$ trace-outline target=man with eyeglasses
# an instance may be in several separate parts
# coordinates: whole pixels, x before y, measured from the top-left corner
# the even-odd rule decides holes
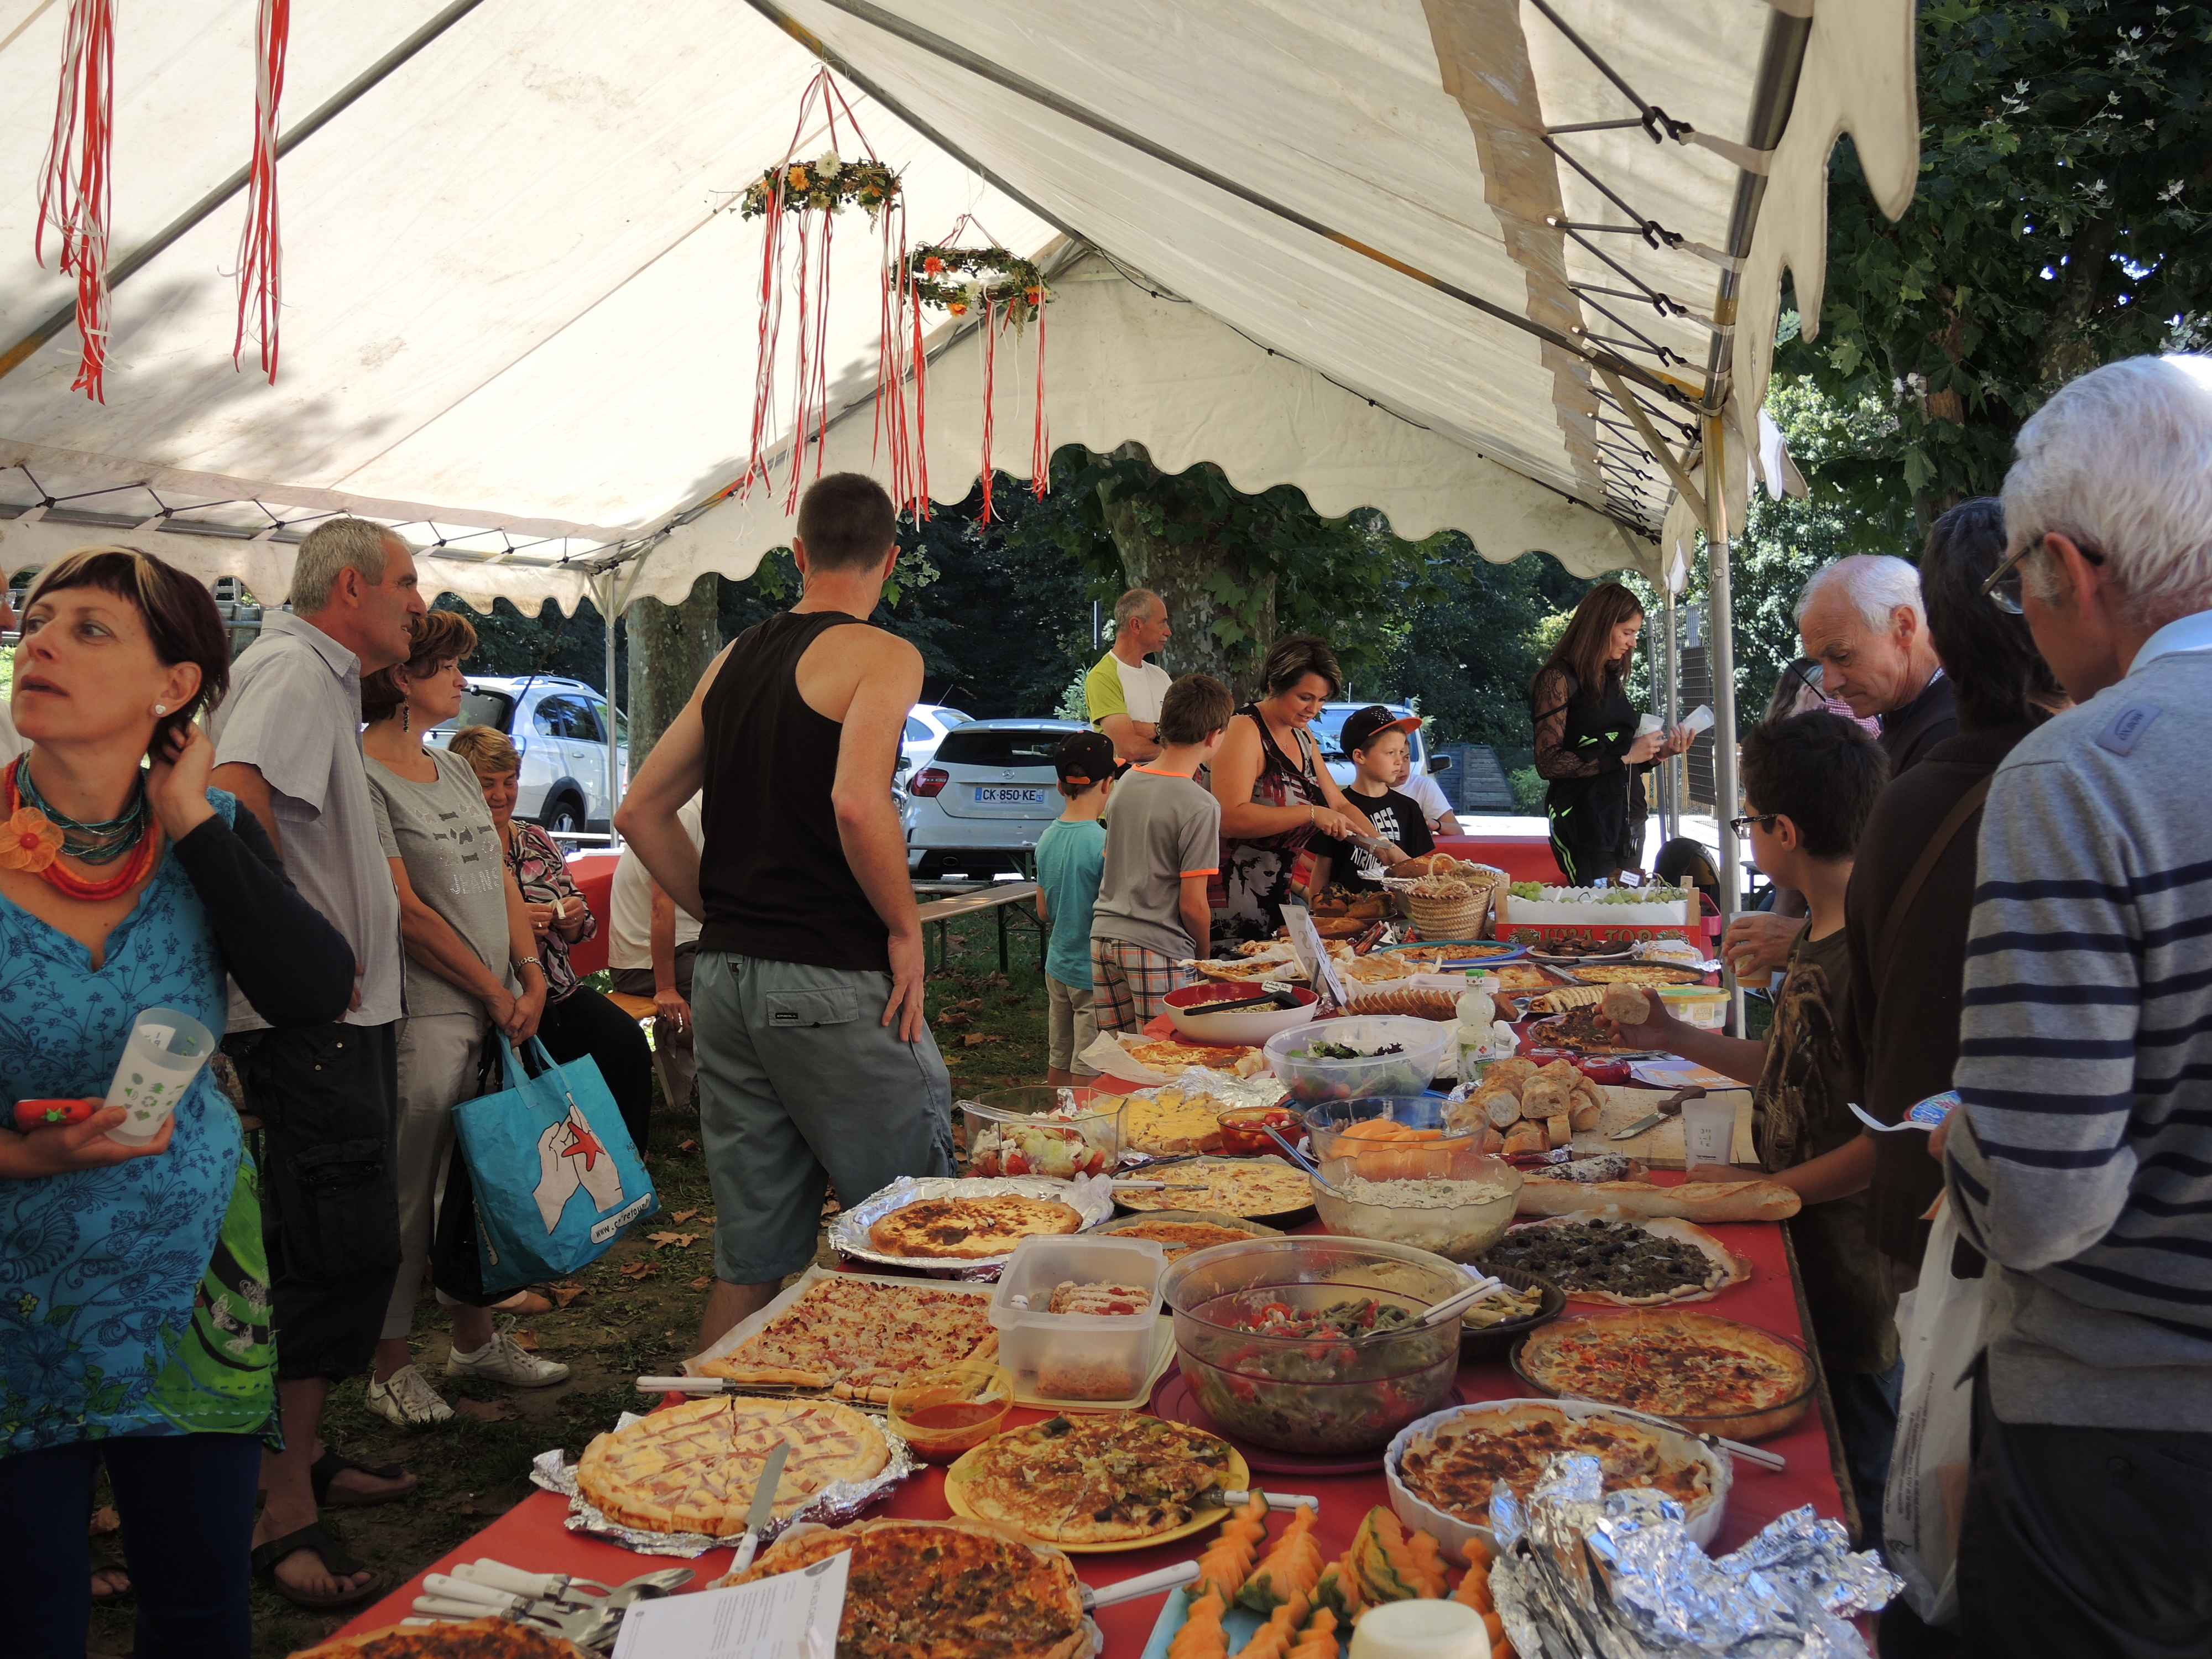
[[[2212,1650],[2212,817],[2204,772],[2212,747],[2212,359],[2177,356],[2111,363],[2065,386],[2022,428],[2002,499],[2011,556],[1984,586],[1993,600],[2023,615],[2043,656],[2076,704],[2022,738],[1996,772],[1984,816],[1954,1084],[1961,1102],[1931,1141],[1963,1231],[1995,1263],[1982,1326],[1987,1346],[1974,1386],[1975,1452],[1959,1558],[1961,1632],[1972,1654],[2200,1655]]]

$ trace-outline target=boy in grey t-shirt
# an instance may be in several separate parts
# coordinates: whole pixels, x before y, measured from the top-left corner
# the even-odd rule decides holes
[[[1234,698],[1220,683],[1205,675],[1189,675],[1174,684],[1163,698],[1158,727],[1162,750],[1156,759],[1127,772],[1116,787],[1110,810],[1101,883],[1092,914],[1091,950],[1096,1017],[1101,1031],[1139,1030],[1163,1009],[1165,994],[1189,980],[1176,962],[1205,954],[1211,929],[1206,883],[1218,870],[1220,809],[1212,794],[1193,781],[1192,774],[1211,759],[1234,712]]]

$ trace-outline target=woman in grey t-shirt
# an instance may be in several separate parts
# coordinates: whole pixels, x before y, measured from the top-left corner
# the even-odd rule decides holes
[[[486,1035],[519,1042],[536,1033],[547,989],[523,899],[510,872],[473,770],[464,760],[424,743],[429,730],[458,714],[465,683],[458,666],[476,645],[474,629],[457,613],[433,610],[422,620],[410,662],[362,680],[363,746],[378,829],[400,900],[407,1010],[398,1040],[399,1118],[394,1148],[403,1256],[367,1393],[370,1407],[402,1427],[444,1421],[453,1413],[411,1358],[408,1340],[432,1238],[435,1205],[453,1143],[451,1109],[473,1094]],[[454,1304],[441,1291],[437,1299],[453,1310],[454,1333],[446,1371],[537,1388],[565,1380],[568,1367],[538,1358],[493,1328],[491,1310]]]

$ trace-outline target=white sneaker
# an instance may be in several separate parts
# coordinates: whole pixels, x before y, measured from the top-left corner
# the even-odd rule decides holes
[[[450,1420],[454,1413],[415,1364],[410,1363],[381,1383],[372,1376],[366,1389],[368,1407],[400,1427],[416,1427]]]
[[[486,1345],[472,1352],[450,1352],[446,1366],[447,1375],[481,1376],[524,1389],[539,1388],[563,1382],[570,1376],[570,1368],[563,1364],[540,1359],[523,1350],[509,1334],[496,1332]]]

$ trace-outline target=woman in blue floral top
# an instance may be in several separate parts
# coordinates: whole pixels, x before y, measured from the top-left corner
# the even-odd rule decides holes
[[[148,1657],[248,1651],[249,1546],[261,1445],[276,1429],[269,1300],[258,1201],[237,1117],[203,1071],[149,1142],[129,1147],[107,1137],[125,1114],[100,1108],[139,1012],[166,1006],[222,1031],[228,973],[275,1024],[309,1024],[337,1018],[352,994],[352,952],[341,935],[294,890],[267,836],[229,794],[207,789],[213,746],[191,722],[228,684],[228,639],[211,596],[192,578],[129,548],[81,549],[45,570],[26,604],[14,666],[12,715],[30,750],[0,771],[0,1503],[12,1540],[0,1557],[0,1595],[9,1654],[73,1659],[84,1651],[90,1595],[85,1517],[99,1462],[109,1469],[138,1612],[137,1652]]]

